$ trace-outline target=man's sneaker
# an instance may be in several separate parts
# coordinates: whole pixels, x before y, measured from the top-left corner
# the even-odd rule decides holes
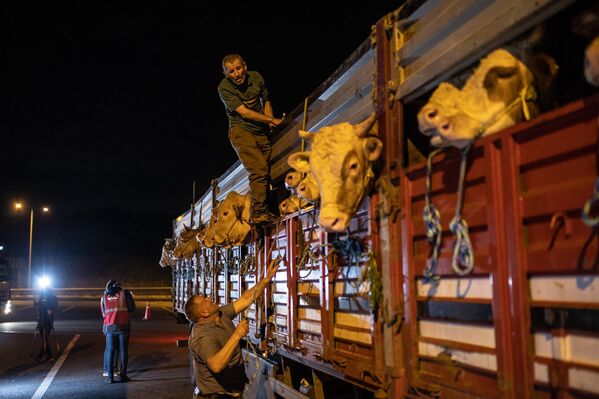
[[[120,375],[119,380],[119,382],[123,383],[131,381],[131,379],[126,375]]]
[[[266,224],[271,223],[277,220],[278,218],[276,215],[270,212],[266,212],[266,213],[259,214],[251,217],[251,223],[254,224]]]
[[[116,369],[113,373],[113,376],[117,376],[121,373],[117,370]],[[102,375],[105,377],[108,377],[109,372],[107,371],[103,371]]]

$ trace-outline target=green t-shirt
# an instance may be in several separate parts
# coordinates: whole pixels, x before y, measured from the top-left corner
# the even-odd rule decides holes
[[[229,129],[234,126],[240,126],[253,133],[258,134],[268,134],[270,130],[267,123],[254,121],[242,118],[235,110],[240,106],[243,105],[247,108],[263,114],[263,105],[268,99],[268,92],[264,80],[258,71],[247,71],[246,83],[238,86],[225,77],[221,82],[218,87],[219,96],[225,107],[229,123]]]

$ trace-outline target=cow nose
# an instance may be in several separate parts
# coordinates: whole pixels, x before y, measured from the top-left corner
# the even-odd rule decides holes
[[[439,133],[443,136],[450,136],[452,132],[452,126],[453,128],[451,121],[447,120],[443,120],[438,126],[438,129]]]
[[[326,230],[332,232],[343,232],[347,227],[348,223],[348,218],[343,215],[338,215],[336,216],[320,216],[319,221],[320,225]]]

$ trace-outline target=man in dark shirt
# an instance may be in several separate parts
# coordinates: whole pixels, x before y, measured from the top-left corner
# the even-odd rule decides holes
[[[189,339],[189,348],[194,360],[195,380],[200,393],[193,397],[215,399],[222,398],[241,397],[247,379],[245,372],[239,341],[249,332],[248,320],[242,319],[236,328],[232,320],[241,312],[248,308],[254,299],[261,296],[265,288],[276,272],[280,263],[277,259],[271,263],[267,275],[253,287],[242,294],[240,298],[231,303],[219,307],[208,296],[194,295],[188,299],[185,305],[185,313],[188,320],[193,323]]]
[[[225,76],[218,86],[219,95],[225,107],[229,123],[229,138],[242,164],[249,173],[249,178],[251,205],[250,218],[251,223],[256,224],[274,221],[277,217],[268,210],[267,200],[270,182],[270,165],[271,145],[269,135],[270,131],[281,123],[282,119],[273,117],[273,111],[265,81],[258,71],[248,71],[245,62],[239,54],[231,54],[224,57],[222,62],[223,72]]]

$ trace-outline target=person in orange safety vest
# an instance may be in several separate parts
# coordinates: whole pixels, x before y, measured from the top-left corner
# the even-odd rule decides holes
[[[121,365],[120,378],[120,382],[131,381],[127,375],[128,347],[130,332],[130,326],[131,314],[135,309],[135,302],[130,291],[122,289],[121,284],[115,280],[110,280],[106,286],[106,290],[101,299],[101,307],[103,318],[103,331],[106,338],[106,347],[104,355],[104,368],[107,373],[105,382],[113,384],[114,380],[114,374],[115,355],[118,349]]]

